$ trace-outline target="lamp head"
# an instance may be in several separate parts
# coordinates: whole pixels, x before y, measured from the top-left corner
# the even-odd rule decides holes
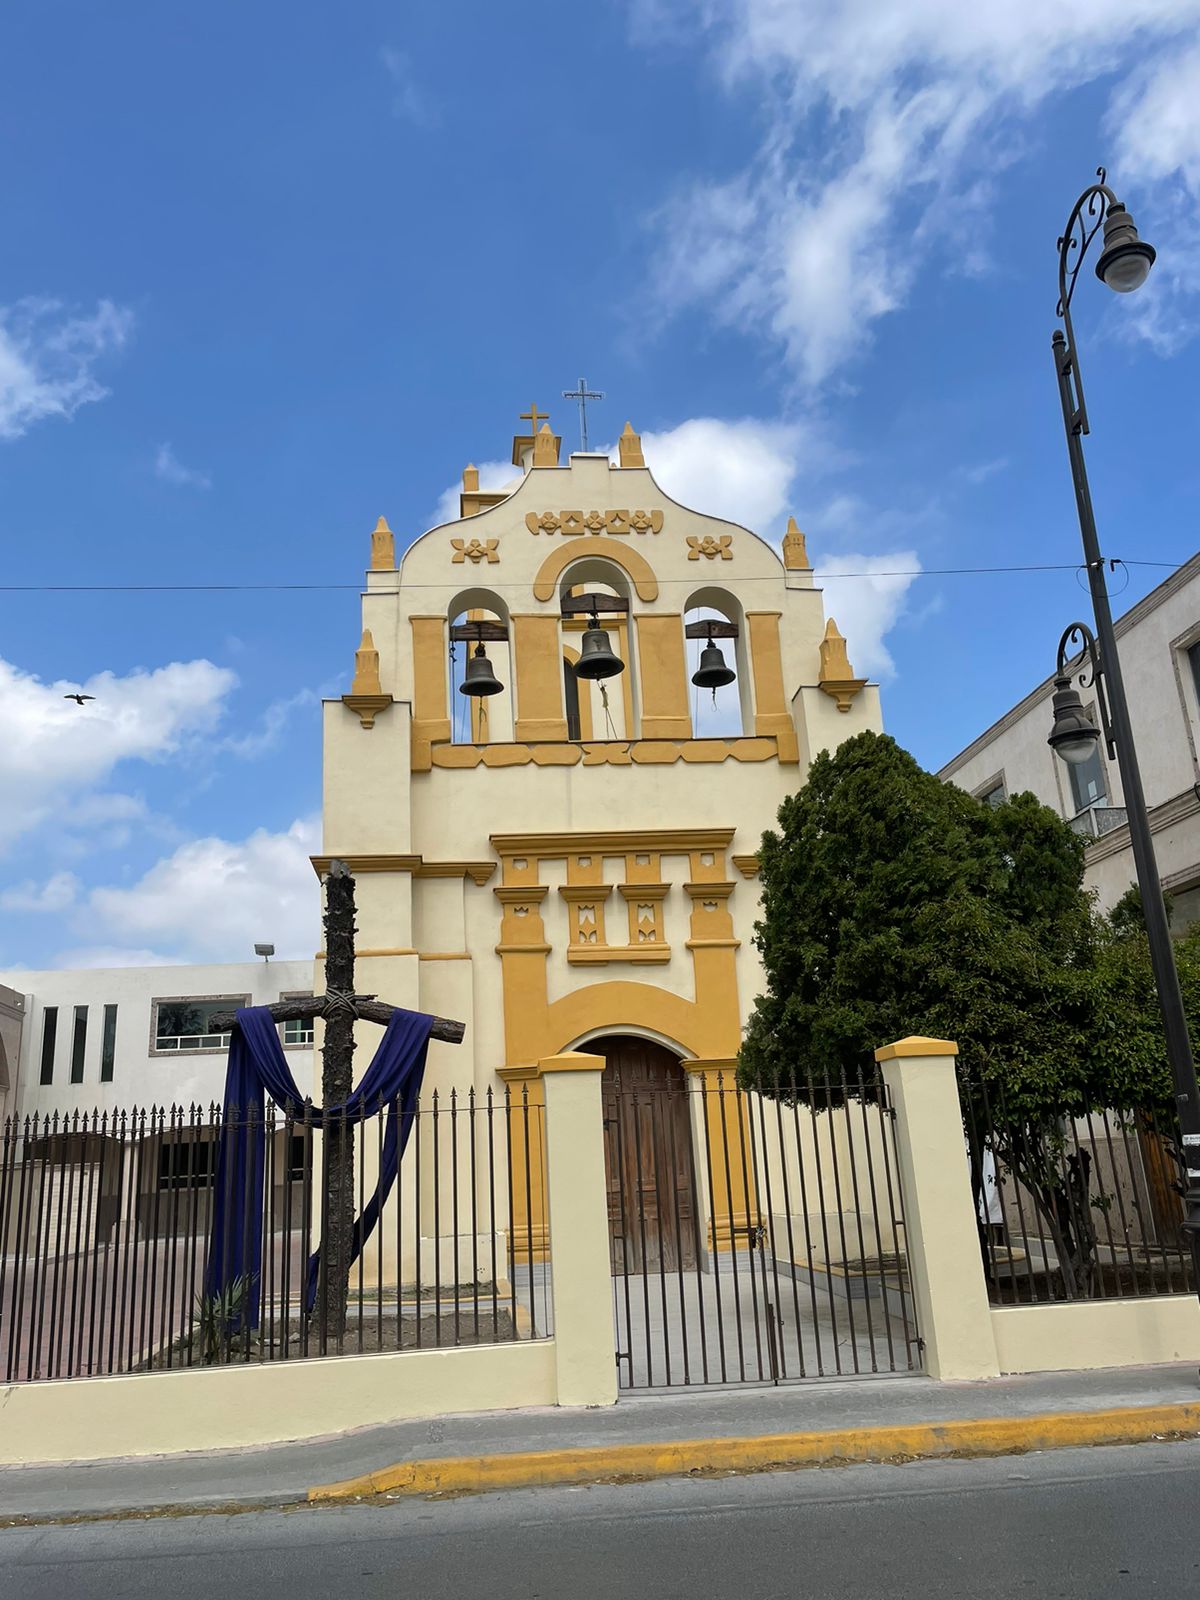
[[[1062,675],[1056,679],[1053,700],[1054,722],[1047,742],[1058,756],[1069,764],[1076,765],[1086,761],[1096,747],[1101,732],[1088,716],[1071,678]]]
[[[1096,267],[1097,276],[1111,289],[1119,293],[1133,292],[1144,283],[1156,256],[1153,246],[1141,239],[1130,215],[1122,203],[1115,201],[1109,205],[1104,224],[1104,246]]]
[[[275,954],[275,947],[273,943],[256,943],[254,947],[255,954],[267,960]]]

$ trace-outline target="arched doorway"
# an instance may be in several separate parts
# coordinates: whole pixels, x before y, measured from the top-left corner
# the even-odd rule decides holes
[[[584,1047],[606,1058],[602,1087],[612,1269],[616,1273],[638,1273],[696,1266],[698,1209],[687,1082],[678,1055],[661,1045],[629,1034],[596,1039]]]

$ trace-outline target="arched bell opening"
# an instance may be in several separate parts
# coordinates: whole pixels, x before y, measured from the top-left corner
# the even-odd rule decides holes
[[[470,589],[456,596],[449,609],[449,695],[453,743],[480,744],[513,741],[513,670],[510,621],[507,607],[500,597],[485,589]],[[490,692],[476,692],[481,686]]]
[[[743,610],[736,597],[724,589],[709,587],[692,593],[684,610],[685,650],[693,731],[696,738],[736,736],[751,733],[754,727],[753,696]]]
[[[632,588],[628,575],[614,563],[601,558],[584,556],[570,564],[559,581],[560,635],[562,645],[564,701],[569,739],[626,741],[637,735],[637,694],[632,622]]]

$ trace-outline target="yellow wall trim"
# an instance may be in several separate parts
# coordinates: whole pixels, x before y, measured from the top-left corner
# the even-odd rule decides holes
[[[491,843],[499,855],[519,857],[533,856],[543,859],[558,859],[571,855],[618,855],[656,852],[665,853],[683,853],[724,849],[731,842],[735,832],[733,828],[681,829],[524,833],[491,835]]]
[[[332,859],[343,859],[354,874],[381,872],[408,872],[419,878],[460,877],[470,876],[477,885],[484,886],[494,873],[496,862],[427,862],[417,855],[385,854],[352,855],[314,855],[310,860],[318,877],[324,877],[328,872]]]
[[[543,602],[552,599],[559,577],[572,562],[585,557],[602,557],[621,567],[633,580],[637,596],[645,602],[658,599],[658,584],[650,564],[636,551],[603,536],[590,536],[579,543],[571,541],[554,549],[540,567],[533,584],[534,598]]]
[[[418,952],[419,960],[424,961],[468,961],[472,959],[471,952]]]
[[[540,766],[606,765],[697,763],[719,763],[730,759],[742,762],[761,762],[776,758],[788,765],[798,759],[784,751],[795,743],[794,731],[789,735],[785,729],[781,736],[763,735],[736,737],[725,740],[661,740],[569,741],[549,744],[531,743],[475,745],[434,744],[422,770],[432,767],[467,770],[480,766],[497,768],[531,763]]]
[[[875,1050],[875,1058],[878,1063],[901,1059],[916,1059],[934,1057],[957,1056],[958,1047],[956,1042],[920,1036],[911,1036]]]

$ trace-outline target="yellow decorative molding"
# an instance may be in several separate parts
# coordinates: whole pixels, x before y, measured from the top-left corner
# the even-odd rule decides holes
[[[462,478],[462,492],[467,493],[479,492],[480,484],[479,472],[473,463],[463,469]]]
[[[382,958],[404,956],[417,956],[418,953],[414,947],[382,947],[374,948],[355,949],[355,959]],[[314,959],[323,961],[326,957],[326,952],[323,948],[317,952]]]
[[[748,612],[746,616],[750,655],[755,694],[755,733],[761,735],[773,735],[778,741],[779,760],[789,765],[799,762],[798,740],[786,698],[783,677],[779,611]]]
[[[533,535],[560,533],[566,537],[609,534],[618,536],[658,534],[664,525],[664,514],[661,510],[623,509],[582,511],[578,509],[557,511],[528,512],[525,518],[526,526]]]
[[[498,855],[504,858],[562,859],[568,856],[620,856],[639,853],[684,854],[693,851],[714,851],[726,849],[735,834],[735,828],[706,828],[702,829],[682,829],[519,833],[490,835],[490,842]]]
[[[605,1056],[584,1052],[571,1051],[559,1053],[542,1059],[537,1064],[538,1076],[546,1076],[557,1072],[576,1071],[589,1071],[602,1072],[606,1066]]]
[[[785,758],[780,752],[781,740],[774,737],[750,736],[720,740],[564,742],[552,744],[494,744],[485,746],[434,744],[421,771],[434,767],[455,769],[496,768],[533,764],[539,766],[601,765],[670,764],[680,760],[690,763],[717,763],[729,760],[752,763]]]
[[[558,466],[561,437],[552,434],[548,421],[538,431],[534,439],[532,461],[533,468],[554,467]]]
[[[619,892],[627,904],[629,930],[628,935],[630,947],[637,950],[668,950],[665,935],[663,903],[670,887],[668,883],[627,883],[619,887]]]
[[[484,886],[495,873],[496,861],[424,861],[421,856],[410,854],[376,854],[342,855],[316,855],[309,858],[318,877],[325,877],[334,858],[344,860],[354,875],[382,872],[407,872],[418,878],[453,877],[471,877],[477,885]]]
[[[598,537],[587,546],[587,554],[602,556],[613,561],[632,578],[638,597],[646,602],[658,599],[658,585],[653,570],[647,561],[635,549]],[[533,590],[535,599],[545,602],[554,596],[558,581],[564,571],[581,553],[580,547],[568,544],[557,548],[543,561],[534,579]]]
[[[640,435],[633,430],[631,422],[627,421],[618,441],[619,464],[622,469],[631,468],[642,468],[646,466]]]
[[[903,1039],[879,1048],[874,1053],[876,1062],[885,1062],[900,1059],[916,1059],[953,1056],[958,1054],[957,1042],[922,1036],[909,1036]]]
[[[452,564],[461,564],[469,560],[474,566],[485,560],[488,564],[497,564],[500,560],[498,548],[499,541],[496,537],[488,539],[483,542],[474,538],[468,542],[462,538],[452,538],[450,542],[453,551]]]
[[[688,561],[698,561],[702,556],[710,560],[719,558],[723,561],[728,561],[733,559],[732,536],[727,534],[715,538],[707,534],[703,536],[687,536]]]
[[[360,645],[356,652],[355,671],[351,689],[352,695],[378,696],[382,693],[379,671],[379,651],[375,648],[371,630],[363,629]]]
[[[740,855],[734,854],[731,858],[732,863],[745,879],[752,879],[758,876],[759,870],[759,861],[757,855],[751,854]]]
[[[786,570],[812,570],[807,552],[805,537],[799,529],[793,516],[789,516],[786,532],[782,543],[784,563]]]
[[[461,952],[418,952],[419,961],[469,961],[473,958],[470,952],[463,951]]]
[[[573,951],[582,951],[591,954],[607,950],[605,926],[605,903],[611,892],[611,885],[582,883],[561,886],[559,892],[568,905],[569,938],[568,959]]]
[[[736,887],[736,882],[715,880],[709,881],[686,881],[683,886],[687,894],[694,900],[710,900],[717,902],[727,900]]]
[[[611,963],[644,964],[665,964],[671,960],[671,948],[663,944],[646,944],[626,946],[569,946],[566,953],[568,963],[572,965],[606,965]]]
[[[834,621],[831,617],[826,626],[825,635],[820,644],[820,666],[817,686],[836,701],[838,710],[847,713],[855,697],[866,685],[868,679],[855,677],[848,656],[846,641]]]
[[[371,557],[370,566],[372,571],[395,570],[396,564],[395,559],[394,536],[385,518],[380,516],[371,536]]]
[[[498,1075],[505,1083],[519,1083],[537,1080],[539,1076],[538,1064],[534,1062],[503,1066],[496,1069]]]
[[[446,619],[441,616],[416,615],[411,618],[413,672],[412,699],[412,771],[428,771],[431,764],[431,747],[451,738],[451,726],[447,708]]]
[[[371,631],[363,629],[360,646],[356,652],[355,672],[350,693],[342,697],[343,704],[357,715],[364,730],[373,728],[376,716],[393,703],[391,695],[382,692],[379,671],[379,652],[375,649]]]
[[[682,1070],[689,1076],[704,1076],[735,1075],[737,1066],[737,1057],[728,1057],[724,1058],[707,1058],[685,1059],[681,1061]]]

